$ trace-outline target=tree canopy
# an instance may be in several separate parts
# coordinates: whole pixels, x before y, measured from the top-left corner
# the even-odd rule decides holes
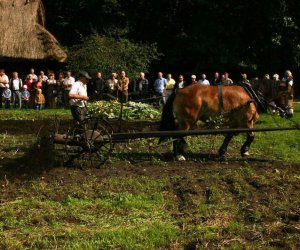
[[[47,26],[56,36],[63,45],[72,46],[81,42],[82,38],[96,33],[101,35],[119,38],[124,38],[141,43],[157,44],[158,51],[164,55],[161,59],[158,66],[154,64],[153,66],[165,70],[180,72],[214,70],[242,70],[261,73],[268,71],[282,71],[287,68],[294,70],[300,66],[300,22],[299,1],[285,0],[248,1],[230,0],[154,0],[150,1],[142,0],[68,0],[64,1],[53,0],[44,2],[47,15]]]

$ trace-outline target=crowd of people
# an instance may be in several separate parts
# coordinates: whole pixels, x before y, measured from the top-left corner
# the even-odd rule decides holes
[[[13,72],[10,79],[6,74],[4,69],[0,69],[0,95],[3,99],[0,103],[0,108],[5,107],[6,109],[13,108],[27,109],[31,108],[41,110],[44,108],[54,108],[59,107],[70,108],[70,91],[75,82],[75,79],[70,71],[64,72],[60,72],[57,76],[50,70],[46,75],[44,71],[40,71],[38,76],[32,67],[23,80],[17,72]],[[229,77],[228,71],[221,74],[216,71],[211,79],[207,79],[206,73],[201,74],[198,80],[196,75],[192,75],[186,81],[184,75],[179,75],[177,80],[173,79],[172,74],[167,74],[165,79],[163,73],[159,72],[155,80],[151,82],[145,77],[145,73],[141,72],[137,80],[135,80],[135,87],[133,92],[141,99],[157,96],[157,106],[163,105],[174,90],[182,88],[192,84],[199,84],[215,86],[220,85],[230,85],[234,84],[233,80]],[[86,86],[89,99],[94,100],[100,100],[108,98],[113,98],[127,102],[129,98],[129,90],[132,83],[123,70],[119,77],[117,73],[112,73],[108,79],[104,80],[102,76],[101,72],[97,72],[96,76],[90,80]],[[275,74],[271,77],[275,80],[289,81],[289,85],[293,85],[293,77],[291,71],[287,70],[281,80],[278,74]],[[242,73],[239,83],[250,83],[246,73]],[[270,80],[270,75],[265,73],[264,78]]]

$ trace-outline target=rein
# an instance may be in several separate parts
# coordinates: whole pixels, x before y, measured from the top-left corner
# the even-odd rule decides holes
[[[252,85],[244,84],[239,85],[244,88],[244,89],[248,94],[261,109],[265,112],[267,111],[268,107],[267,102],[261,93],[259,93],[257,94],[251,86]]]
[[[219,105],[219,109],[220,115],[223,115],[224,114],[223,101],[223,87],[222,85],[218,85],[218,91]]]

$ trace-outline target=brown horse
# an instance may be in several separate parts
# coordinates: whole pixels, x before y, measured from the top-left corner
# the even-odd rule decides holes
[[[195,84],[173,93],[169,98],[163,109],[162,117],[160,127],[160,131],[175,130],[188,130],[194,127],[198,120],[205,122],[210,119],[213,119],[222,115],[224,121],[224,125],[230,128],[253,128],[254,124],[259,119],[258,109],[266,107],[266,103],[271,101],[271,99],[265,100],[258,98],[256,94],[251,87],[245,88],[241,86],[207,86],[199,84]],[[173,144],[173,151],[176,158],[183,159],[185,142],[183,138],[176,138]],[[246,140],[241,148],[241,155],[245,156],[249,155],[249,148],[254,139],[254,132],[248,132]],[[222,145],[219,150],[220,157],[226,153],[228,145],[235,134],[228,132]],[[280,91],[272,93],[277,97],[281,96]],[[264,91],[268,92],[267,88],[259,94],[265,95]]]

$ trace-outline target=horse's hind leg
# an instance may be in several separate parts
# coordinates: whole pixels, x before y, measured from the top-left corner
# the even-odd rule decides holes
[[[185,137],[179,137],[175,138],[172,138],[176,140],[173,143],[173,153],[176,160],[183,161],[185,160],[185,157],[184,157],[187,146],[187,144],[184,138]],[[179,127],[178,125],[179,130],[189,130],[190,126],[190,123],[187,121],[179,121]]]
[[[175,140],[173,143],[173,151],[175,158],[183,158],[182,156],[184,155],[187,147],[187,144],[184,138],[182,137],[180,138],[174,138]]]
[[[254,133],[252,132],[248,132],[247,134],[247,138],[241,149],[241,155],[243,156],[247,156],[249,155],[249,151],[248,153],[251,143],[253,142],[254,138]]]
[[[228,133],[225,138],[222,145],[219,150],[219,154],[220,156],[224,156],[227,151],[228,146],[234,135],[233,133]]]

